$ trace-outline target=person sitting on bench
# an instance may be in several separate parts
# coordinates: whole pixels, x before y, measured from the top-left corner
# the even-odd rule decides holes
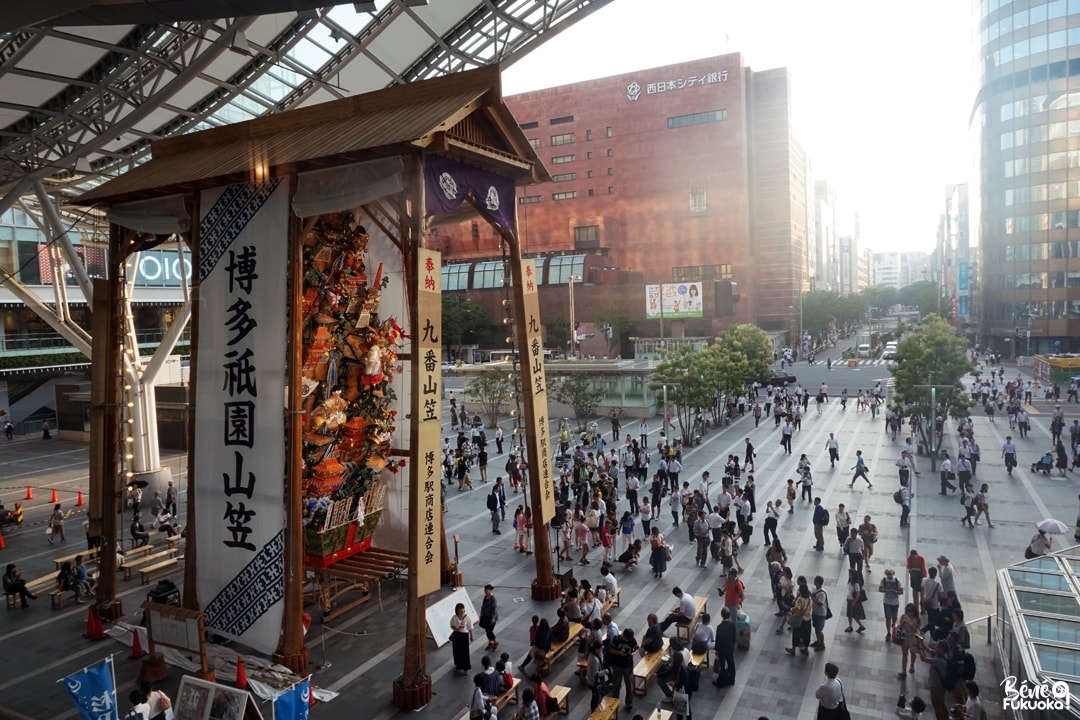
[[[154,527],[163,531],[170,537],[177,535],[178,533],[174,526],[175,522],[173,515],[166,510],[163,509],[157,516],[154,523]]]
[[[27,588],[21,572],[17,568],[16,564],[12,563],[7,565],[6,571],[3,577],[3,587],[5,594],[19,597],[23,608],[29,607],[28,599],[36,599],[36,595],[30,592]]]
[[[149,534],[145,529],[141,521],[141,514],[136,513],[130,527],[130,532],[132,539],[136,541],[134,546],[140,547],[149,543]]]
[[[679,605],[670,611],[666,619],[659,624],[662,632],[666,631],[671,624],[677,623],[683,625],[688,625],[692,623],[696,613],[696,605],[693,596],[685,592],[677,586],[672,589],[672,594],[676,596],[679,600]]]

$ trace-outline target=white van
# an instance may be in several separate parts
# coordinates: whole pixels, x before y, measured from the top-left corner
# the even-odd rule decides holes
[[[897,342],[890,342],[886,344],[882,357],[882,358],[888,360],[893,359],[897,351]]]
[[[860,358],[867,358],[871,357],[871,346],[868,344],[861,344],[857,346],[857,356]]]

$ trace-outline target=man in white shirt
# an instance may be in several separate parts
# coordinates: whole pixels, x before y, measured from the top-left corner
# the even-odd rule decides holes
[[[902,447],[902,452],[906,452],[911,464],[911,468],[915,475],[919,475],[920,473],[917,469],[916,455],[914,446],[913,445],[911,437],[905,437],[905,443]]]
[[[1011,436],[1007,436],[1005,442],[1002,446],[1002,454],[1008,474],[1011,475],[1014,467],[1016,467],[1016,454],[1017,448]]]
[[[677,623],[681,625],[688,625],[692,622],[696,612],[696,605],[692,595],[683,591],[680,587],[676,586],[671,592],[679,599],[678,605],[670,611],[667,617],[659,624],[662,632],[666,631],[671,624]]]
[[[949,558],[944,555],[940,555],[937,559],[938,580],[941,585],[943,595],[947,595],[950,592],[955,592],[954,568],[951,566]]]
[[[839,444],[834,435],[834,433],[830,433],[825,445],[829,453],[830,463],[830,468],[835,467],[835,462],[839,460]]]
[[[829,712],[819,714],[823,717],[833,717],[832,713],[837,710],[844,696],[841,684],[837,679],[839,668],[834,663],[828,662],[825,666],[825,673],[826,679],[818,688],[815,694],[821,708]]]
[[[846,512],[844,503],[840,503],[834,517],[836,534],[842,550],[844,545],[848,537],[851,524],[850,515]]]
[[[710,483],[708,470],[702,474],[699,485],[700,494],[704,502],[705,508],[710,511],[712,507],[709,498],[709,493]]]
[[[951,490],[955,491],[956,487],[951,482],[953,472],[952,463],[947,453],[944,453],[944,457],[939,467],[940,473],[940,495],[947,495],[947,490]]]
[[[900,457],[895,464],[898,469],[899,477],[900,481],[903,482],[910,480],[911,461],[908,454],[903,450]]]
[[[715,502],[715,506],[722,515],[726,515],[732,501],[732,496],[727,485],[724,485],[721,492],[717,497]]]

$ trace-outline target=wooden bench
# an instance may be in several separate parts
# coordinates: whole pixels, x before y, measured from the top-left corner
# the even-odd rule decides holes
[[[647,691],[648,680],[655,675],[661,664],[663,655],[668,651],[669,639],[665,637],[663,640],[663,646],[661,650],[644,655],[635,665],[633,673],[633,690],[636,695],[645,695]]]
[[[620,699],[604,695],[601,699],[597,707],[589,716],[589,720],[618,720],[618,711],[620,704]]]
[[[579,640],[579,637],[584,628],[581,623],[575,622],[570,623],[568,638],[565,641],[553,643],[545,661],[538,669],[543,676],[550,672],[550,667],[566,653],[571,648],[575,648]]]
[[[77,552],[54,559],[54,563],[58,573],[60,571],[64,562],[70,562],[74,563],[75,558],[81,555],[87,565],[98,561],[99,549],[95,548],[96,549]]]
[[[549,689],[549,694],[558,703],[558,713],[565,715],[569,715],[569,697],[572,690],[568,687],[556,685]],[[551,718],[557,713],[542,714],[542,718]]]
[[[72,592],[72,600],[76,599],[73,590],[62,590],[58,588],[50,592],[49,595],[52,609],[57,610],[62,609],[64,605],[64,594],[67,592]]]
[[[26,582],[26,587],[29,593],[37,595],[47,590],[50,585],[54,585],[56,581],[56,574],[51,574]],[[7,608],[15,608],[19,603],[19,595],[16,593],[5,593]]]
[[[686,624],[676,623],[676,638],[683,640],[686,647],[689,647],[690,643],[691,631],[695,624],[699,621],[701,616],[707,609],[707,597],[701,596],[694,596],[695,609],[695,613],[690,623]]]
[[[621,587],[619,587],[614,595],[608,595],[602,603],[602,608],[601,615],[611,612],[613,607],[621,607]]]
[[[579,657],[577,664],[576,673],[580,682],[584,684],[587,683],[588,663],[587,655],[585,658]]]
[[[153,552],[160,552],[160,547],[150,544],[139,546],[139,547],[127,550],[123,554],[123,563],[125,564],[136,560],[141,557],[149,554]]]
[[[514,677],[510,688],[504,691],[494,699],[494,705],[500,710],[504,709],[508,703],[519,704],[520,698],[520,692],[521,678]]]
[[[163,560],[168,559],[175,558],[178,552],[176,549],[167,549],[156,552],[144,554],[130,561],[126,559],[122,567],[124,574],[124,579],[129,581],[132,577],[132,571],[143,567],[149,564],[154,564]]]
[[[177,541],[181,538],[182,526],[180,523],[173,526],[175,534],[171,536],[159,528],[147,531],[149,537],[147,543],[152,543],[156,540],[162,537],[169,538],[170,542]],[[136,548],[137,538],[129,537],[129,547],[133,549]]]
[[[152,581],[168,575],[182,568],[181,562],[184,556],[178,556],[144,567],[139,568],[140,580],[142,585],[148,585]],[[165,572],[158,572],[166,570]]]
[[[710,661],[710,654],[708,650],[703,653],[691,653],[692,658],[690,663],[695,667],[704,669],[708,668]]]

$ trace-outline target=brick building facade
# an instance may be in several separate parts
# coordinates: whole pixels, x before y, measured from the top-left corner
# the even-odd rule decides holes
[[[805,156],[791,132],[790,80],[785,69],[756,72],[744,66],[742,56],[736,53],[509,96],[506,101],[555,181],[518,189],[518,232],[525,255],[547,258],[548,268],[541,291],[544,308],[566,317],[568,274],[582,276],[575,288],[579,322],[589,322],[589,308],[617,307],[634,320],[638,336],[659,336],[659,322],[645,319],[645,283],[702,282],[703,317],[665,323],[665,335],[712,335],[730,322],[754,322],[771,331],[793,330],[799,293],[807,287]],[[447,289],[469,289],[471,299],[491,306],[493,317],[502,294],[487,281],[476,281],[478,263],[499,257],[498,237],[481,223],[465,223],[433,230],[433,245],[444,252],[446,266],[474,265],[473,277],[446,284]],[[736,281],[741,298],[734,317],[716,317],[714,281],[723,279]]]

